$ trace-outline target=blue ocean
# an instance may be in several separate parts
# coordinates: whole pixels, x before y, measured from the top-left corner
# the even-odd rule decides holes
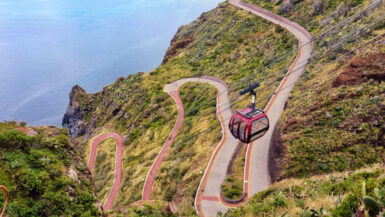
[[[149,71],[155,68],[160,64],[173,36],[179,27],[196,19],[202,12],[210,10],[223,0],[88,0],[0,0],[0,121],[18,120],[25,121],[31,125],[54,125],[61,126],[61,121],[69,101],[68,97],[72,86],[78,84],[88,92],[94,92],[101,91],[102,87],[111,83],[121,76],[127,76],[132,73]]]

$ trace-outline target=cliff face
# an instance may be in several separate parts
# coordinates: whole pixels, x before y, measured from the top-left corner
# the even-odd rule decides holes
[[[77,101],[75,96],[79,94],[83,94],[86,93],[84,89],[77,85],[75,85],[72,89],[70,93],[70,102],[67,109],[62,121],[62,126],[67,129],[69,130],[70,135],[74,137],[78,137],[84,135],[86,131],[86,123],[83,121],[84,115],[83,111],[81,110],[79,102]]]
[[[150,98],[142,87],[142,79],[143,73],[141,72],[130,75],[126,78],[121,77],[114,83],[103,88],[102,91],[94,94],[90,94],[76,84],[70,92],[70,101],[62,122],[62,126],[69,130],[70,135],[74,137],[79,137],[87,134],[91,134],[95,128],[105,126],[107,122],[116,122],[118,118],[125,129],[135,130],[135,126],[144,118],[148,118],[153,110],[158,109],[158,105],[147,109],[143,106],[148,106],[148,99]],[[164,98],[166,94],[162,92]]]

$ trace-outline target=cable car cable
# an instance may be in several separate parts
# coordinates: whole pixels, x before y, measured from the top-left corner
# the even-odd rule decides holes
[[[376,1],[370,5],[348,18],[344,20],[332,27],[312,39],[311,41],[313,41],[323,35],[330,31],[336,27],[349,20],[366,10],[372,6],[378,3],[380,1]],[[374,40],[384,35],[385,34],[383,34],[358,47],[353,50],[346,53],[335,60],[332,62],[334,62],[349,54],[362,47]],[[211,129],[218,126],[211,126],[201,131],[194,133],[192,133],[193,135],[187,138],[190,139],[194,138],[197,136]],[[279,92],[274,92],[273,94],[265,97],[257,101],[256,103],[259,103],[269,98],[274,94],[276,94]],[[231,103],[231,105],[227,108],[225,109],[230,109],[232,105],[233,105],[237,104],[242,101],[237,97],[235,102]],[[294,71],[299,69],[308,63],[307,62],[302,65],[298,66],[297,65],[295,70],[292,71]],[[317,85],[314,84],[310,85],[303,89],[304,90]],[[217,94],[222,94],[226,92],[231,92],[227,90],[225,91],[220,92]],[[299,49],[300,48],[297,48],[293,50],[288,53],[292,53],[295,51]],[[191,112],[196,108],[191,108],[187,114]],[[268,66],[258,70],[261,71],[267,68]],[[222,121],[224,122],[226,121],[231,118],[227,118]],[[287,86],[280,90],[281,91],[289,87]],[[179,140],[179,142],[175,144],[179,144],[183,141]],[[358,31],[362,30],[364,28],[360,28]],[[328,81],[334,79],[334,78],[330,79],[325,81]],[[288,86],[296,84],[294,82],[293,84],[288,84],[290,85]],[[269,66],[273,65],[273,63],[272,62]],[[263,87],[266,88],[270,86],[268,86]],[[233,85],[237,83],[237,82],[233,84],[231,85]],[[368,24],[364,26],[368,26]],[[310,56],[313,57],[314,55]],[[195,107],[198,108],[199,106]],[[301,46],[302,47],[306,45]],[[381,18],[383,17],[382,15]],[[354,34],[349,34],[352,35]],[[333,50],[335,49],[330,49]],[[319,85],[321,84],[316,84]],[[216,125],[219,123],[215,124]],[[182,139],[185,140],[187,139]]]
[[[338,61],[347,55],[365,46],[370,43],[375,41],[379,38],[383,36],[385,36],[385,33],[384,33],[380,35],[375,37],[376,38],[371,39],[363,44],[357,47],[352,50],[347,52],[333,61],[332,62],[331,64],[337,61]],[[201,131],[194,133],[195,134],[188,137],[189,138],[180,139],[177,141],[173,143],[176,144],[180,144],[185,141],[188,140],[190,140],[204,133],[209,130],[214,129],[214,127],[218,127],[216,126],[211,126]],[[302,90],[306,90],[310,88],[310,87],[314,87],[323,84],[317,83],[315,84],[311,84],[302,89]],[[332,79],[325,80],[325,82],[335,79],[336,78],[330,78]],[[230,119],[231,118],[227,118],[222,121],[224,122]],[[319,73],[324,68],[320,68],[320,70],[316,73]],[[288,88],[288,86],[281,89],[281,91],[287,88]],[[296,82],[293,83],[288,85],[295,85]],[[216,123],[215,125],[221,125],[220,123]],[[382,41],[384,41],[385,43],[385,37]],[[294,116],[290,116],[289,118],[292,117]],[[379,41],[380,43],[381,41],[381,40]],[[264,97],[267,98],[269,97]],[[263,100],[258,100],[261,101]]]
[[[340,47],[347,39],[355,34],[360,32],[367,27],[377,23],[378,21],[379,20],[385,17],[385,15],[384,15],[380,17],[354,31],[345,36],[340,39],[340,41],[337,41],[330,45],[328,46],[332,48],[328,50],[323,53],[323,55]],[[293,72],[304,66],[308,63],[308,60],[303,60],[304,64],[300,65],[298,65],[294,68],[297,68],[291,72]],[[257,91],[260,91],[267,88],[277,81],[274,81],[269,83],[262,88]],[[202,106],[197,106],[189,110],[189,112],[187,112],[187,114],[198,109],[198,108]],[[320,53],[318,52],[316,53],[311,55],[309,59],[314,57]],[[275,92],[271,95],[273,95],[277,94],[277,92]],[[234,99],[237,100],[239,96],[238,96]]]
[[[385,36],[385,33],[372,39],[367,42],[344,54],[336,59],[331,63],[333,63],[341,59],[347,55],[357,50],[381,37],[381,36]],[[213,126],[207,128],[202,131],[195,133],[190,137],[188,138],[191,139],[217,126]],[[315,86],[322,85],[319,83],[315,83],[317,84],[312,84],[307,86],[304,88],[301,89],[304,90],[305,90]],[[258,103],[271,97],[273,95],[269,95],[261,99],[257,102],[255,103]],[[281,91],[286,89],[290,86],[295,85],[296,82],[293,83],[288,85],[280,90]],[[231,118],[227,118],[221,121],[225,122]],[[332,78],[325,81],[326,82],[334,79],[336,78]],[[324,68],[322,68],[316,73],[319,73]],[[294,70],[298,70],[301,66]],[[278,93],[273,93],[275,94],[279,93],[277,92]],[[237,103],[239,103],[238,101]],[[234,105],[233,103],[232,105]],[[179,142],[181,142],[180,140]]]
[[[316,36],[314,37],[308,42],[304,44],[300,47],[292,50],[285,54],[268,65],[260,69],[255,72],[247,76],[249,77],[253,76],[252,75],[262,71],[269,67],[274,65],[284,58],[296,51],[312,42],[322,36],[339,26],[352,19],[360,14],[364,12],[373,6],[376,5],[382,1],[380,0],[376,0],[376,1],[372,3],[368,6],[351,16],[333,26]],[[247,77],[246,77],[237,82],[233,83],[230,88],[231,88],[236,85],[247,80]],[[227,90],[225,91],[220,92],[217,94],[222,94],[227,92],[231,92],[234,90]],[[188,114],[196,109],[198,106],[195,108],[193,108],[186,112]]]

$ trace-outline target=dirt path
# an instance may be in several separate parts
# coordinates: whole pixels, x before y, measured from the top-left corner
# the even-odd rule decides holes
[[[109,132],[111,133],[106,133],[101,135],[98,137],[92,142],[90,156],[89,160],[88,167],[91,172],[93,172],[94,167],[96,158],[97,150],[98,145],[104,140],[111,137],[115,139],[116,143],[116,150],[115,169],[114,182],[112,188],[108,197],[106,201],[103,206],[104,211],[105,210],[110,210],[112,206],[122,181],[122,164],[123,144],[123,140],[122,136],[117,133],[113,132]]]

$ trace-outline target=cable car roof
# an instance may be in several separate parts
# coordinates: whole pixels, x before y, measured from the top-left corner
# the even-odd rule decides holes
[[[264,111],[255,108],[254,110],[250,107],[248,107],[240,111],[237,111],[238,114],[240,114],[248,119],[253,120],[257,119],[265,115]]]

